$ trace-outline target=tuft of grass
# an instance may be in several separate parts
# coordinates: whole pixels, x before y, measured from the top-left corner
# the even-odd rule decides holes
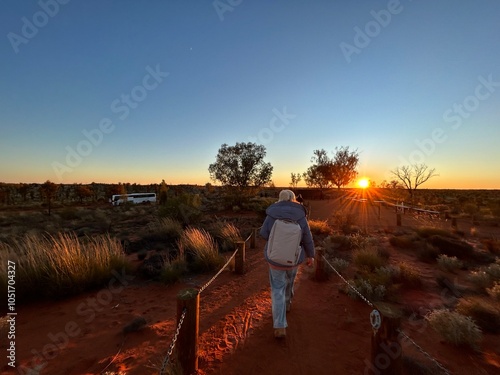
[[[438,267],[442,270],[448,272],[454,272],[457,270],[461,269],[463,266],[463,262],[461,262],[458,258],[454,256],[450,257],[444,254],[440,254],[437,259]]]
[[[482,331],[472,319],[457,312],[443,309],[431,311],[426,317],[426,319],[432,328],[442,336],[446,342],[450,343],[457,346],[465,345],[477,350],[482,339]]]
[[[388,261],[381,256],[377,249],[373,248],[364,248],[362,249],[358,249],[353,252],[353,263],[357,266],[361,268],[365,269],[369,271],[373,271],[378,268],[385,266]]]
[[[224,251],[235,251],[235,242],[243,240],[240,231],[234,224],[230,223],[226,223],[220,228],[221,250]]]
[[[183,232],[178,242],[178,245],[181,256],[183,255],[194,271],[204,271],[213,270],[224,264],[224,258],[220,255],[215,240],[206,230],[189,227]]]
[[[49,235],[31,234],[17,239],[10,244],[0,244],[0,260],[4,265],[13,260],[16,264],[16,289],[18,299],[46,297],[57,298],[78,293],[101,285],[111,277],[111,271],[119,269],[128,269],[130,265],[125,258],[121,244],[118,240],[108,235],[82,238],[78,238],[74,232]],[[0,271],[0,285],[7,290],[7,267]]]
[[[310,229],[312,233],[317,235],[324,234],[328,235],[332,231],[327,221],[325,219],[324,221],[320,220],[310,220],[308,221]]]
[[[163,217],[158,219],[149,225],[149,233],[146,237],[150,240],[156,238],[160,240],[171,241],[175,241],[179,239],[182,234],[183,230],[181,223],[177,220],[173,218],[169,217]]]
[[[460,300],[456,308],[457,312],[458,312],[473,319],[483,331],[495,334],[500,331],[500,310],[497,304],[492,303],[485,298],[477,296],[479,297],[472,297],[461,299]]]

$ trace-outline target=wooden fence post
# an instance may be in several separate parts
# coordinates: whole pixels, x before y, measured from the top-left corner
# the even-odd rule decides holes
[[[328,276],[327,276],[324,258],[323,257],[325,252],[323,248],[316,248],[315,267],[315,275],[314,279],[317,281],[322,281],[326,280]]]
[[[199,294],[197,289],[190,288],[180,291],[177,296],[177,324],[179,324],[180,319],[185,308],[186,312],[183,323],[179,332],[176,348],[178,361],[182,368],[182,374],[187,375],[197,372],[198,368],[198,345],[199,323]]]
[[[399,330],[401,322],[401,311],[398,309],[385,303],[376,303],[374,313],[378,310],[380,320],[378,320],[379,326],[372,334],[371,345],[371,361],[370,365],[373,372],[380,375],[400,375],[403,373],[402,360],[403,356]],[[373,326],[374,320],[371,315]]]
[[[240,275],[245,273],[245,241],[237,241],[235,243],[238,249],[238,250],[235,257],[235,273]]]
[[[378,219],[381,219],[381,203],[379,203],[378,206]]]
[[[250,247],[251,249],[255,249],[256,245],[256,243],[257,229],[253,227],[252,232],[250,239]]]
[[[397,226],[401,226],[402,224],[402,217],[400,213],[397,213],[396,216],[396,220]]]

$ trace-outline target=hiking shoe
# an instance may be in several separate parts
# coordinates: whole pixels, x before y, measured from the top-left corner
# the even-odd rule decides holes
[[[274,331],[274,337],[277,338],[285,338],[286,336],[286,328],[275,328]]]

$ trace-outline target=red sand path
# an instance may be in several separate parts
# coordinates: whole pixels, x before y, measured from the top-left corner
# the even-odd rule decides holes
[[[366,303],[353,300],[338,290],[344,283],[335,275],[327,281],[320,283],[310,280],[310,271],[304,267],[299,274],[292,310],[288,315],[289,325],[286,340],[275,340],[272,334],[268,272],[261,253],[263,242],[258,240],[258,249],[247,251],[247,273],[240,277],[226,270],[201,294],[199,366],[201,374],[263,374],[285,374],[289,375],[310,374],[364,374],[369,355],[371,328],[369,321],[370,308]],[[58,302],[49,302],[20,306],[18,310],[16,349],[17,363],[26,367],[22,374],[65,375],[100,374],[105,369],[130,375],[155,374],[172,339],[176,323],[176,294],[184,288],[203,285],[212,275],[201,275],[181,285],[167,286],[121,277],[128,285],[121,290],[115,286]],[[421,320],[405,320],[402,329],[454,374],[500,374],[500,341],[497,336],[485,335],[483,353],[475,353],[465,349],[455,348],[440,341],[440,337]],[[415,292],[409,297],[416,310],[440,302],[440,293]],[[138,316],[144,316],[149,324],[143,329],[124,336],[121,329]],[[328,203],[323,202],[313,209],[313,217],[327,218],[332,209]],[[424,361],[424,357],[411,345],[404,345],[404,352]],[[16,373],[0,361],[2,374]],[[28,372],[26,368],[41,364],[39,372]],[[6,344],[2,340],[0,348],[5,353]]]

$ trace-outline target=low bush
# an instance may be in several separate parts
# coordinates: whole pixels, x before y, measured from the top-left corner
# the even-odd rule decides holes
[[[339,211],[334,213],[333,218],[334,227],[339,229],[345,234],[349,234],[353,233],[357,223],[357,216],[352,213],[343,211]]]
[[[401,235],[399,236],[394,236],[389,238],[389,243],[393,246],[402,249],[413,249],[417,246],[418,240],[419,239],[412,235]]]
[[[330,234],[332,230],[331,229],[327,221],[325,219],[324,221],[320,220],[309,220],[309,226],[312,233],[317,235],[324,234]]]
[[[383,285],[373,285],[369,280],[361,278],[357,278],[359,279],[349,281],[349,284],[353,286],[360,294],[372,302],[377,301],[383,300],[386,294],[386,287]],[[352,288],[345,284],[344,290],[348,296],[354,299],[361,299],[359,295]]]
[[[341,251],[347,251],[353,249],[352,237],[344,235],[331,235],[326,237],[323,242],[323,246],[328,254],[331,254],[338,250]]]
[[[437,259],[438,267],[442,270],[448,272],[454,272],[462,268],[463,264],[458,258],[454,256],[450,257],[444,254],[440,254]]]
[[[177,220],[170,217],[159,218],[149,225],[149,233],[144,237],[151,241],[154,238],[168,242],[174,242],[179,239],[182,234],[183,230],[181,223]]]
[[[460,259],[469,258],[474,258],[474,250],[473,246],[464,241],[453,238],[441,236],[442,235],[434,235],[428,238],[429,243],[439,249],[440,253],[450,256],[454,256]]]
[[[369,271],[373,271],[378,268],[382,267],[387,264],[387,260],[383,258],[375,248],[368,248],[364,249],[358,249],[353,252],[353,263],[360,268],[365,269]]]
[[[427,263],[431,263],[435,262],[437,258],[440,254],[439,249],[434,246],[430,243],[424,242],[419,247],[417,251],[417,256],[420,261]]]
[[[443,237],[456,238],[456,236],[451,232],[447,230],[438,228],[430,227],[422,227],[424,228],[420,228],[416,229],[416,231],[417,235],[423,238],[429,238],[433,236],[439,236]]]
[[[328,259],[328,261],[338,272],[342,274],[344,270],[348,268],[349,264],[349,262],[343,259],[339,258],[334,258],[332,259]]]
[[[442,336],[446,342],[450,343],[457,346],[465,345],[477,350],[482,339],[482,331],[471,318],[454,311],[443,310],[435,310],[429,313],[426,318],[432,328]]]
[[[166,262],[160,274],[160,281],[166,284],[172,284],[178,281],[186,274],[188,270],[187,264],[183,259],[178,259],[170,262]]]
[[[400,262],[397,266],[399,269],[399,276],[394,281],[394,282],[403,284],[405,287],[412,288],[418,288],[422,286],[422,280],[419,273],[418,269],[411,265],[405,262]]]
[[[483,331],[492,333],[494,334],[500,332],[500,309],[498,308],[498,304],[491,303],[485,297],[470,297],[461,299],[460,300],[456,308],[457,312],[468,317],[472,318]]]

